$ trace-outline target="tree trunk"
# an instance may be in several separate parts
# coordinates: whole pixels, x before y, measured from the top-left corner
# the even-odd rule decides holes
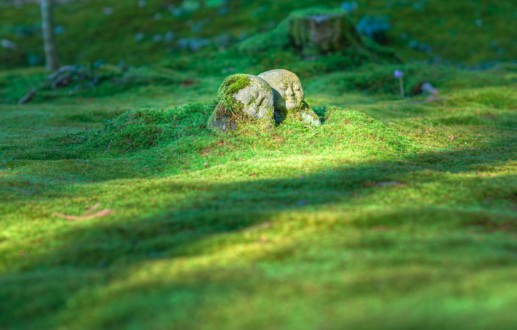
[[[54,28],[52,10],[52,0],[41,0],[42,26],[42,30],[46,62],[46,69],[54,71],[59,69],[59,62],[54,35]]]

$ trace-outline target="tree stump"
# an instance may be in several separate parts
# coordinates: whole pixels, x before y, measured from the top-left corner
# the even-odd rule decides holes
[[[361,39],[354,25],[345,14],[334,14],[310,15],[305,16],[294,17],[290,20],[289,29],[289,33],[291,41],[295,48],[299,50],[306,55],[330,53],[361,44]]]

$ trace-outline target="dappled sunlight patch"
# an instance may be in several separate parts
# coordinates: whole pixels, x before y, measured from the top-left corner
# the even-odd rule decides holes
[[[332,108],[331,112],[324,128],[337,135],[336,138],[340,135],[345,140],[340,147],[340,149],[346,146],[353,149],[358,148],[364,148],[361,150],[369,150],[376,149],[380,152],[387,152],[385,153],[395,152],[400,155],[413,152],[417,150],[416,144],[409,139],[399,134],[395,130],[362,112],[345,109]],[[339,139],[334,140],[329,136],[326,137],[330,140],[339,141]],[[342,132],[336,129],[339,126]]]

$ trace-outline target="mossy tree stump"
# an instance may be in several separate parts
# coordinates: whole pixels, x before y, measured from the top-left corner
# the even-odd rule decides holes
[[[308,55],[313,54],[323,54],[337,51],[361,44],[361,38],[353,24],[345,13],[335,13],[329,14],[294,16],[290,21],[289,28],[289,36],[294,47],[303,53]]]

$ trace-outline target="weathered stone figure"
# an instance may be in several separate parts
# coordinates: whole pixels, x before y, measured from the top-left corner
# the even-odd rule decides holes
[[[297,75],[287,70],[279,69],[265,72],[257,76],[267,82],[273,90],[274,96],[275,120],[278,124],[288,118],[300,119],[304,122],[314,125],[322,125],[318,117],[304,100],[304,91],[300,80]]]
[[[213,113],[208,122],[208,128],[224,132],[238,129],[239,125],[248,124],[252,124],[264,129],[271,129],[274,125],[274,98],[272,88],[262,79],[255,76],[243,74],[236,74],[226,78],[220,87],[218,93],[218,103]]]

